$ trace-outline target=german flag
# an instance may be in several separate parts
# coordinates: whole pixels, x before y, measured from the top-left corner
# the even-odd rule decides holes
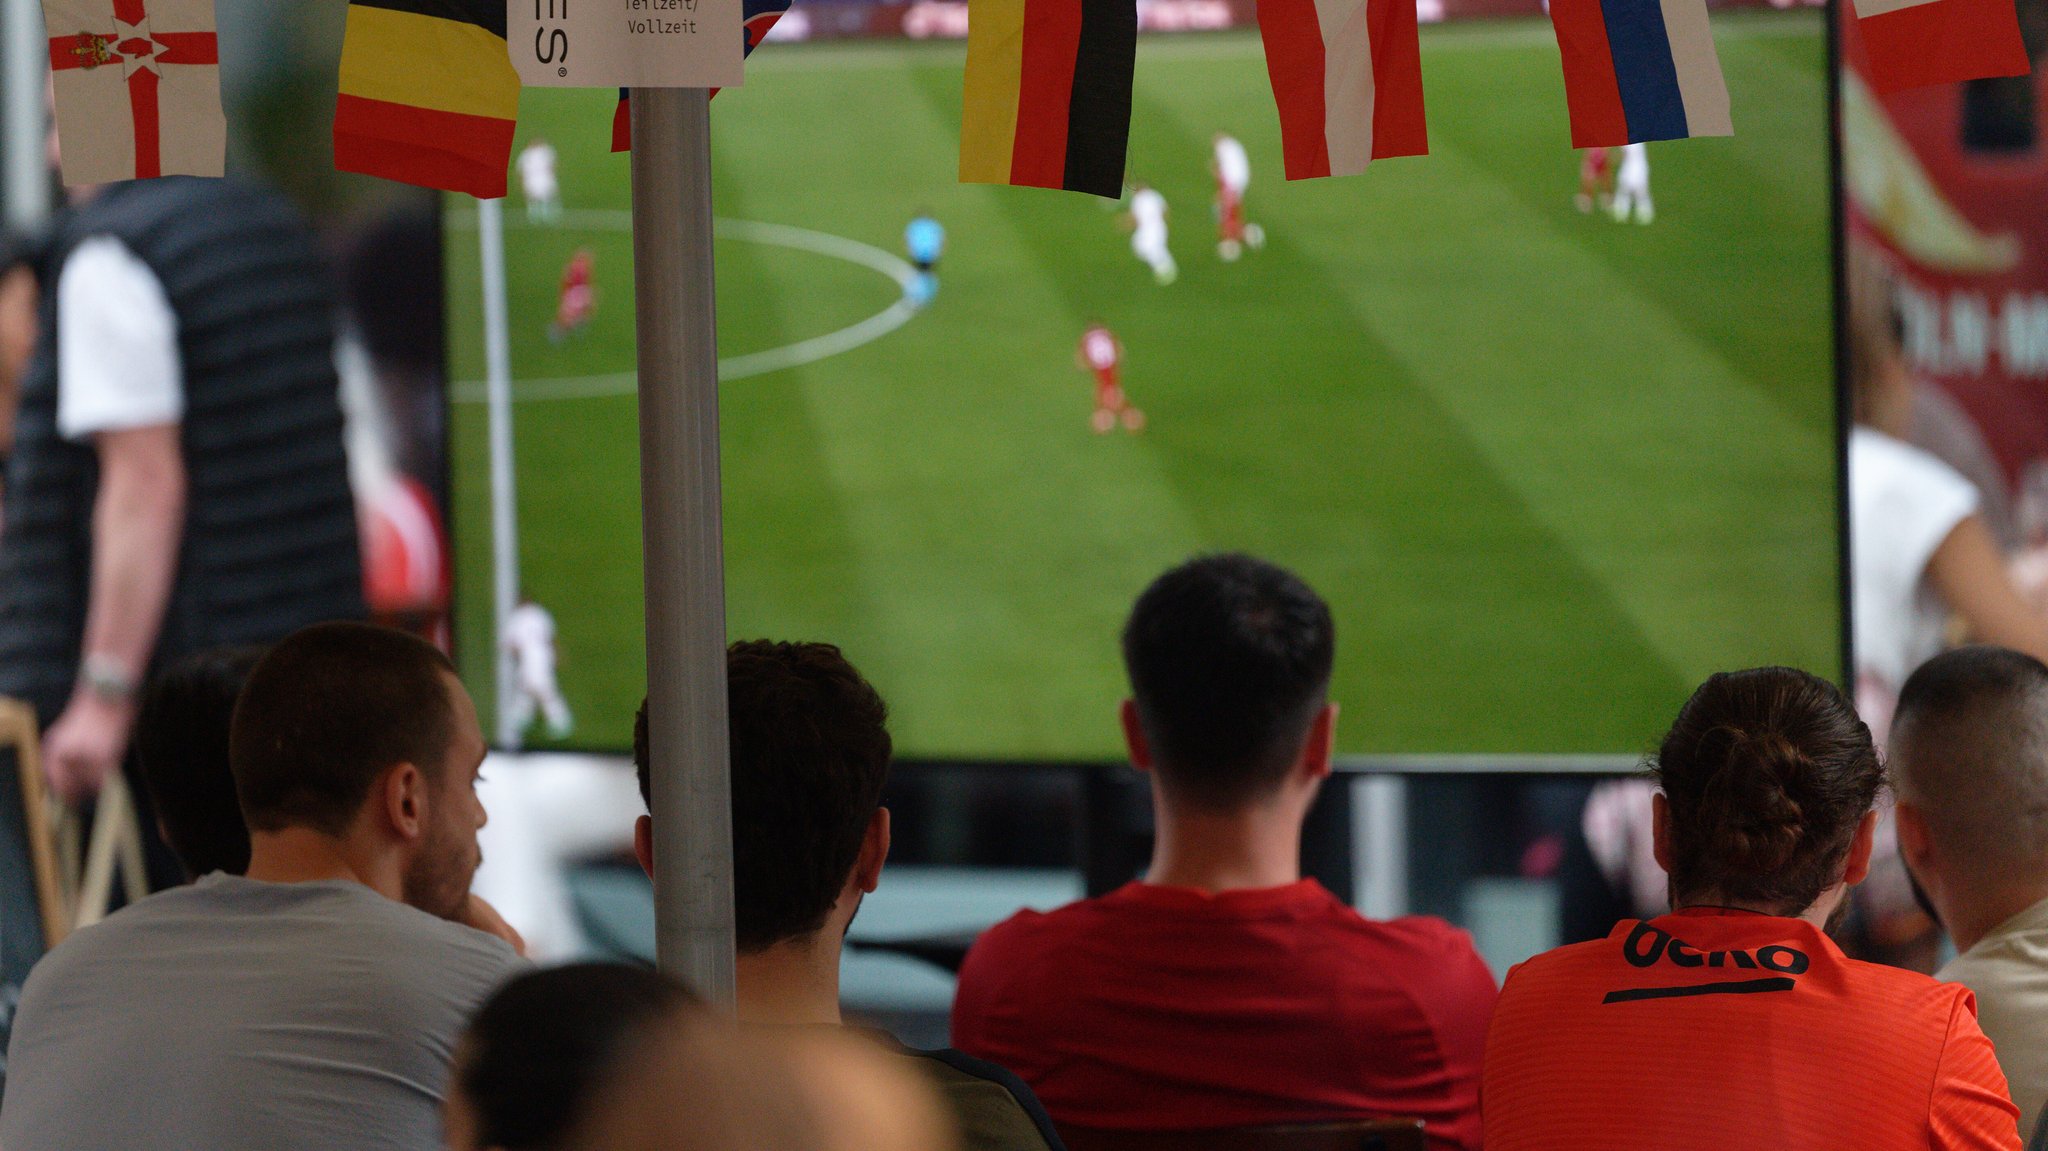
[[[1115,198],[1122,196],[1131,110],[1137,22],[1135,0],[971,0],[959,177],[962,182],[1061,188]]]
[[[487,198],[504,197],[521,87],[506,45],[507,14],[505,0],[350,0],[340,72],[340,95],[334,126],[335,163],[338,169]]]

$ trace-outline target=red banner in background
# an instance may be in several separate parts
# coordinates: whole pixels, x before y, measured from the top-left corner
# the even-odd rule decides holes
[[[1853,19],[1843,18],[1845,192],[1852,238],[1881,246],[1895,267],[1906,357],[1915,376],[1934,387],[1918,403],[1916,436],[1984,489],[1986,517],[2010,545],[2048,540],[2048,209],[2048,92],[2038,80],[2048,18],[2048,0],[2020,0],[2020,12],[2037,64],[2034,75],[1939,86],[1877,96],[1868,80],[1867,58]]]

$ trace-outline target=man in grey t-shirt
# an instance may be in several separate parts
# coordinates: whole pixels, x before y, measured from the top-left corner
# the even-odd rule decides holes
[[[420,1149],[439,1146],[439,1103],[457,1035],[473,1008],[520,962],[507,943],[447,920],[466,901],[484,815],[473,788],[485,747],[473,706],[441,652],[410,636],[357,624],[324,624],[299,632],[277,646],[254,670],[235,713],[230,759],[252,839],[247,878],[214,874],[191,886],[157,894],[73,936],[36,966],[25,987],[8,1054],[10,1075],[0,1117],[0,1143],[10,1151],[101,1151],[110,1147],[221,1151]]]

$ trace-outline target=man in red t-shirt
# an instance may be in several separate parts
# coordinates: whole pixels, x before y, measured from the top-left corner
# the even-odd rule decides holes
[[[1328,701],[1335,632],[1324,600],[1292,574],[1246,555],[1196,558],[1159,578],[1140,598],[1122,636],[1134,696],[1121,709],[1132,764],[1150,776],[1158,831],[1153,861],[1144,880],[1047,914],[1024,912],[983,934],[962,967],[951,1024],[958,1048],[1010,1068],[1030,1083],[1057,1124],[1074,1127],[1170,1131],[1372,1118],[1420,1117],[1435,1149],[1478,1149],[1480,1060],[1497,987],[1465,934],[1436,919],[1366,920],[1299,871],[1301,824],[1331,765],[1336,706]]]

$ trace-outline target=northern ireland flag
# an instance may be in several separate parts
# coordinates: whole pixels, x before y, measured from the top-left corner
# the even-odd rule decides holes
[[[1864,44],[1869,84],[1881,94],[1914,87],[1992,77],[2025,75],[2031,65],[2021,34],[2014,0],[1854,0],[1857,34]]]
[[[1428,153],[1415,0],[1259,0],[1258,15],[1270,79],[1280,117],[1287,180],[1359,174],[1372,159]]]
[[[1713,41],[1705,0],[1551,0],[1550,13],[1561,52],[1573,148],[1619,146],[1637,142],[1733,134],[1728,92]]]
[[[226,131],[219,91],[219,63],[213,0],[44,0],[64,183],[75,186],[173,174],[219,177],[223,175]]]
[[[791,0],[743,0],[743,58],[748,55],[765,40],[769,31],[791,7]],[[630,89],[621,88],[619,101],[614,113],[612,152],[627,152],[631,151]],[[711,95],[715,96],[720,89],[711,89]]]

